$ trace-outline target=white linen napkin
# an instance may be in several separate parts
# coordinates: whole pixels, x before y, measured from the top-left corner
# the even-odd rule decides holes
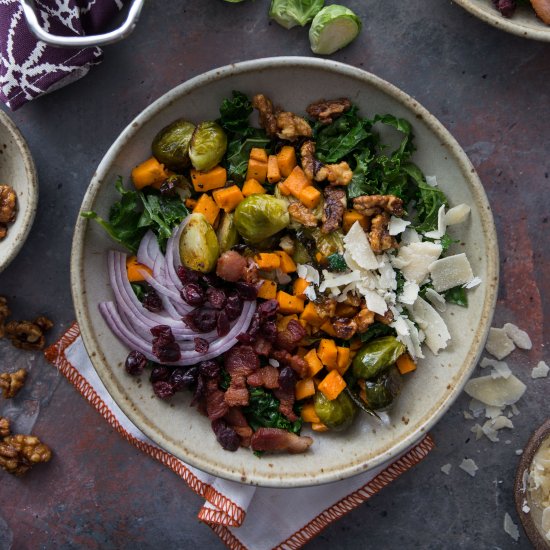
[[[178,475],[197,493],[206,499],[198,515],[199,519],[209,525],[231,549],[266,550],[276,548],[292,549],[301,547],[327,526],[368,499],[424,458],[434,446],[430,436],[425,437],[395,461],[354,477],[327,485],[304,488],[279,489],[254,487],[220,479],[190,466],[158,447],[129,420],[112,399],[94,369],[83,344],[78,325],[74,324],[57,343],[46,350],[46,357],[84,396],[121,435],[135,446],[170,468]]]

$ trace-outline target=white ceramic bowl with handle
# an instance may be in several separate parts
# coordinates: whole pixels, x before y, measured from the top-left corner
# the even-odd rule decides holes
[[[155,398],[145,374],[141,381],[127,375],[123,365],[129,350],[113,335],[98,311],[98,303],[112,299],[107,270],[107,251],[116,247],[97,224],[82,218],[77,220],[72,249],[71,278],[74,303],[84,342],[99,375],[113,398],[128,417],[157,444],[193,466],[227,479],[258,485],[282,487],[315,485],[339,480],[375,467],[397,456],[421,438],[444,413],[459,394],[477,362],[491,321],[498,285],[498,253],[495,230],[489,204],[475,171],[462,149],[443,126],[414,99],[378,77],[353,67],[329,60],[297,57],[278,57],[235,64],[205,73],[173,89],[144,110],[120,135],[102,160],[84,198],[82,211],[93,210],[106,216],[110,206],[117,199],[113,184],[118,175],[128,177],[133,166],[150,156],[151,142],[158,130],[179,117],[196,121],[217,119],[220,102],[235,89],[248,94],[265,93],[278,105],[301,114],[310,102],[323,98],[349,97],[365,117],[387,112],[408,119],[414,127],[417,150],[413,159],[428,175],[436,175],[451,204],[468,203],[472,209],[469,221],[453,229],[453,235],[460,240],[456,250],[467,253],[475,273],[484,283],[470,292],[470,308],[449,307],[445,315],[453,339],[448,349],[436,357],[428,353],[413,376],[408,376],[404,388],[391,413],[391,426],[384,427],[362,416],[348,432],[329,434],[314,434],[315,441],[309,452],[302,455],[265,455],[259,459],[248,448],[232,453],[224,451],[216,441],[208,419],[189,406],[191,395],[179,393],[169,403]]]

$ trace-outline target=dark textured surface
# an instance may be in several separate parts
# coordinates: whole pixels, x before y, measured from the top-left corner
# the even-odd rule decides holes
[[[358,40],[332,58],[372,71],[413,95],[446,125],[469,154],[480,175],[493,207],[500,240],[501,280],[495,323],[513,322],[528,330],[535,345],[530,353],[516,351],[508,360],[514,371],[528,386],[513,432],[501,434],[501,442],[475,441],[462,414],[469,400],[463,395],[432,432],[438,446],[425,461],[368,502],[325,530],[309,547],[321,548],[530,548],[523,532],[517,545],[502,529],[505,511],[516,521],[511,487],[518,458],[515,453],[548,414],[549,379],[530,380],[530,370],[541,359],[549,359],[544,347],[550,340],[544,321],[550,314],[548,195],[550,164],[550,45],[518,38],[484,25],[448,0],[347,0],[366,23]],[[53,338],[74,320],[69,287],[69,258],[73,226],[83,194],[98,162],[117,135],[143,107],[177,84],[216,66],[257,57],[310,54],[305,28],[288,31],[267,20],[267,0],[232,5],[218,0],[167,0],[148,3],[135,33],[126,41],[106,48],[104,63],[79,82],[36,101],[12,115],[28,141],[39,172],[40,200],[36,221],[23,251],[0,277],[0,293],[9,297],[16,317],[47,313],[56,321]],[[152,548],[223,547],[215,535],[195,518],[201,502],[176,476],[123,441],[64,379],[39,356],[12,350],[0,342],[0,371],[27,364],[31,372],[26,388],[13,403],[0,402],[0,410],[14,418],[21,431],[32,429],[54,448],[55,458],[20,481],[0,472],[0,548]],[[473,479],[457,468],[464,457],[473,458],[481,469]],[[439,470],[447,462],[454,466],[448,477]]]

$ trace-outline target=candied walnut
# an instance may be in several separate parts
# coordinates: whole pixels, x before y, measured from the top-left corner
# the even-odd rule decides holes
[[[6,237],[7,233],[7,228],[5,225],[1,224],[0,225],[0,240],[4,239]]]
[[[278,130],[277,135],[279,138],[290,141],[293,141],[301,137],[312,137],[312,130],[308,122],[303,118],[290,112],[280,112],[276,114],[276,121]]]
[[[300,202],[293,202],[288,208],[289,215],[293,218],[292,219],[307,227],[317,227],[318,221],[312,211]]]
[[[353,199],[353,206],[359,213],[369,217],[379,214],[385,211],[395,216],[403,216],[403,200],[393,195],[364,195]]]
[[[329,124],[351,108],[351,103],[349,99],[345,98],[338,98],[340,99],[326,100],[323,99],[317,102],[312,103],[307,107],[306,111],[312,118],[316,119],[323,124]]]
[[[15,397],[20,390],[24,385],[27,375],[27,371],[24,369],[20,369],[13,373],[4,373],[0,374],[0,389],[2,390],[4,398],[11,398]]]
[[[260,124],[266,132],[268,136],[273,137],[277,134],[277,122],[273,110],[273,105],[270,99],[262,94],[258,94],[253,97],[252,102],[253,107],[258,110],[260,119]]]
[[[375,314],[375,321],[379,322],[383,324],[387,325],[391,324],[394,320],[394,316],[391,310],[389,309],[383,314],[385,315]]]
[[[388,226],[390,221],[390,216],[387,212],[383,212],[372,218],[370,231],[368,234],[368,239],[372,249],[376,254],[392,248],[397,248],[398,246],[397,240],[389,234]]]
[[[332,326],[338,338],[346,340],[350,339],[354,336],[357,331],[357,325],[354,319],[347,318],[343,317],[340,317],[332,321]]]
[[[301,164],[305,174],[310,180],[314,180],[320,182],[327,180],[331,185],[335,186],[348,185],[353,177],[353,173],[347,162],[343,161],[337,164],[323,164],[314,156],[316,147],[314,141],[307,141],[302,144],[300,150]]]
[[[315,179],[320,182],[322,180],[317,180],[316,176],[318,172],[323,166],[323,165],[319,160],[314,157],[316,148],[314,141],[306,140],[300,148],[301,165],[304,172],[310,181],[311,180]]]
[[[8,307],[6,298],[0,295],[0,338],[4,337],[5,333],[5,322],[11,313]]]
[[[358,307],[361,306],[362,300],[361,296],[357,294],[350,292],[349,291],[346,298],[343,303],[354,307]]]
[[[337,303],[335,299],[330,298],[318,299],[314,304],[316,312],[319,317],[323,319],[331,318],[335,316],[336,312]]]
[[[375,314],[367,308],[365,307],[352,319],[356,325],[358,333],[363,333],[367,331],[370,325],[374,323]]]
[[[44,332],[50,329],[53,325],[51,321],[45,317],[38,317],[35,322],[25,321],[11,321],[5,325],[5,330],[6,334],[10,339],[12,344],[18,348],[28,350],[40,350],[44,348],[45,342]]]
[[[3,438],[11,434],[10,427],[10,422],[7,418],[1,417],[0,418],[0,437]]]
[[[6,224],[15,221],[16,212],[16,208],[17,198],[15,192],[11,186],[7,185],[0,185],[0,224]]]
[[[346,193],[342,188],[336,187],[326,187],[323,192],[325,197],[323,216],[323,224],[321,230],[324,233],[330,233],[338,229],[341,225],[346,205]]]
[[[22,475],[33,466],[39,463],[48,462],[51,458],[51,450],[36,437],[28,435],[12,435],[4,437],[0,445],[0,466],[11,474],[18,475]]]

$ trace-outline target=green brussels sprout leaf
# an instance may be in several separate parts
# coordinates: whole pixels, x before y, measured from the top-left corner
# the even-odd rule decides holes
[[[311,21],[314,17],[324,6],[324,0],[272,0],[269,12],[269,17],[274,20],[286,29],[292,28],[298,25],[304,26]]]
[[[324,55],[329,55],[344,47],[356,38],[360,31],[362,26],[361,21],[354,12],[347,7],[335,4],[327,6],[317,13],[312,22],[309,32],[309,36],[311,48],[314,53]]]

